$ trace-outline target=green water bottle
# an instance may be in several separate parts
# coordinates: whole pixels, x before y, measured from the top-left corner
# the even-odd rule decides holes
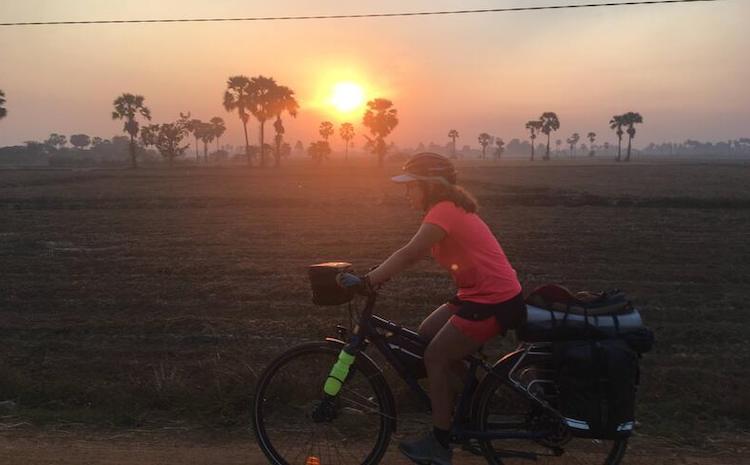
[[[324,392],[331,396],[336,396],[339,392],[348,374],[350,367],[355,360],[355,356],[346,352],[346,351],[342,349],[338,357],[337,361],[332,368],[324,385]]]

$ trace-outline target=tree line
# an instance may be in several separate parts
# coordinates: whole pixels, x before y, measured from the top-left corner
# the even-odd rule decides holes
[[[273,156],[275,166],[279,166],[282,158],[291,154],[293,148],[285,140],[284,116],[296,117],[299,107],[293,89],[280,85],[271,77],[259,76],[251,78],[241,75],[228,77],[222,103],[227,112],[236,112],[243,129],[245,146],[244,153],[248,166],[267,166],[267,160]],[[113,103],[112,119],[123,120],[123,130],[127,136],[131,166],[136,167],[139,148],[153,148],[171,165],[174,160],[184,155],[189,146],[185,140],[191,135],[194,140],[196,162],[208,162],[208,145],[216,141],[216,154],[220,157],[228,155],[221,147],[220,141],[227,128],[224,118],[215,116],[206,121],[192,117],[190,112],[180,114],[175,121],[158,124],[141,124],[151,120],[151,112],[141,95],[122,93]],[[508,144],[501,138],[482,131],[476,139],[481,149],[480,159],[486,159],[490,146],[495,159],[499,160],[505,152],[516,153],[523,144],[530,153],[530,159],[534,161],[538,150],[544,151],[543,160],[550,160],[552,135],[560,129],[560,119],[555,112],[544,112],[540,117],[524,123],[531,143],[522,143],[515,138]],[[378,98],[368,101],[362,122],[370,134],[360,134],[367,140],[363,147],[377,157],[378,164],[382,166],[385,156],[394,145],[386,143],[386,139],[398,124],[398,113],[389,99]],[[649,144],[642,152],[660,155],[694,154],[719,155],[743,154],[750,151],[750,137],[713,144],[690,140],[678,144],[674,143]],[[123,146],[117,136],[112,141],[82,134],[71,134],[69,141],[65,135],[53,133],[43,142],[26,142],[26,150],[35,156],[56,155],[51,150],[61,151],[68,142],[78,150],[89,149],[97,153],[111,153],[113,148]],[[643,123],[643,116],[635,111],[611,117],[609,124],[618,139],[616,161],[631,161],[632,141],[636,135],[636,125]],[[306,151],[313,161],[321,164],[332,152],[329,140],[336,132],[331,121],[323,121],[319,128],[320,139],[310,143]],[[344,159],[348,159],[349,149],[356,134],[352,122],[343,122],[338,129],[338,135],[344,143]],[[564,143],[571,158],[582,140],[581,134],[574,132],[564,140],[558,137],[554,142],[558,156],[562,153],[561,147]],[[580,149],[588,152],[588,156],[594,157],[600,147],[609,152],[609,142],[596,146],[597,133],[590,131],[584,136],[590,145],[580,144]],[[258,146],[250,146],[247,126],[252,116],[258,123]],[[450,141],[450,156],[458,157],[456,141],[461,137],[456,129],[450,129],[447,134]],[[265,142],[265,125],[273,119],[273,145]],[[5,93],[0,89],[0,119],[7,116]],[[623,137],[628,135],[626,152],[623,158]],[[540,136],[546,136],[543,144],[537,145],[536,140]],[[298,140],[294,150],[305,151]],[[200,142],[204,146],[201,161]]]
[[[545,112],[537,119],[529,120],[524,127],[529,133],[531,155],[530,160],[535,161],[537,145],[535,141],[542,134],[546,136],[545,153],[542,160],[550,160],[551,146],[551,134],[560,129],[560,120],[556,112]],[[643,123],[643,117],[637,112],[628,112],[624,114],[613,116],[609,122],[610,128],[614,130],[618,138],[618,151],[616,159],[617,163],[622,160],[622,138],[624,134],[628,134],[627,154],[624,161],[628,162],[631,158],[632,147],[631,143],[636,134],[635,125]],[[505,151],[505,141],[501,138],[484,132],[479,134],[477,140],[482,150],[481,159],[486,159],[487,147],[494,142],[495,146],[494,155],[497,161]],[[565,141],[570,148],[570,157],[574,156],[576,147],[581,139],[581,135],[575,131]],[[447,136],[451,141],[451,157],[457,157],[456,141],[460,136],[456,129],[450,129]],[[596,155],[595,144],[597,135],[594,131],[586,133],[586,138],[590,142],[588,156],[592,157]],[[563,142],[561,138],[555,141],[558,153]],[[605,149],[609,148],[605,142]]]
[[[294,91],[289,87],[277,84],[273,77],[259,76],[249,78],[243,75],[228,77],[222,103],[227,112],[236,112],[243,129],[247,166],[254,166],[257,158],[258,167],[266,167],[268,157],[273,156],[275,167],[280,166],[282,157],[291,153],[291,147],[285,140],[284,116],[296,117],[299,107]],[[196,138],[196,158],[198,160],[197,142],[200,138],[204,145],[204,160],[207,160],[207,146],[214,138],[218,139],[226,129],[223,119],[215,117],[206,123],[190,118],[190,113],[180,115],[180,119],[171,122],[141,127],[141,120],[151,120],[151,112],[145,105],[143,96],[126,93],[114,100],[113,119],[124,120],[123,130],[130,138],[131,167],[137,168],[136,154],[138,142],[145,146],[154,146],[171,165],[174,159],[183,155],[188,146],[182,142],[189,132]],[[368,140],[364,147],[377,156],[379,165],[383,165],[383,159],[387,151],[385,139],[398,124],[397,111],[390,100],[377,98],[368,102],[362,121],[371,134],[363,136]],[[307,152],[318,164],[331,153],[328,139],[334,132],[331,122],[322,122],[319,132],[323,140],[312,142]],[[258,122],[258,148],[250,147],[248,126],[251,116]],[[347,159],[349,143],[355,134],[352,123],[344,123],[340,129],[340,135],[346,142]],[[273,119],[274,145],[266,144],[265,139],[266,124]]]

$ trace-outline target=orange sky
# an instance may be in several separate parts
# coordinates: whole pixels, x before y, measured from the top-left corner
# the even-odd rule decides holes
[[[457,128],[463,137],[457,143],[475,145],[479,131],[509,139],[524,136],[523,123],[545,111],[557,111],[563,124],[558,137],[593,131],[615,140],[606,124],[612,114],[639,110],[646,120],[637,137],[636,143],[693,138],[719,140],[749,136],[746,122],[750,119],[750,62],[747,55],[746,19],[750,16],[748,0],[725,0],[718,3],[520,13],[404,18],[314,21],[145,25],[113,25],[0,28],[0,88],[6,92],[8,116],[0,122],[0,146],[45,138],[51,131],[69,135],[78,132],[109,137],[120,132],[122,123],[109,120],[113,98],[125,91],[144,95],[156,122],[172,121],[187,110],[200,119],[223,116],[229,129],[223,142],[240,145],[241,131],[237,115],[226,113],[220,103],[228,75],[268,75],[295,90],[302,109],[297,119],[287,124],[288,140],[312,141],[320,121],[351,119],[361,134],[361,115],[345,118],[324,101],[332,86],[341,79],[361,83],[368,98],[383,97],[393,100],[402,120],[391,139],[405,147],[423,141],[446,142],[448,129]],[[0,21],[30,20],[301,15],[486,8],[567,3],[558,0],[355,2],[278,0],[270,2],[232,0],[204,2],[182,0],[110,2],[94,0],[27,0],[0,4]]]

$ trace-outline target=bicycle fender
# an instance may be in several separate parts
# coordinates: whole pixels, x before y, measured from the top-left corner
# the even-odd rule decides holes
[[[392,419],[391,421],[393,432],[397,432],[397,427],[395,401],[392,392],[383,375],[383,371],[371,357],[363,352],[359,352],[356,357],[362,363],[363,363],[376,372],[378,381],[382,384],[387,397],[386,400],[388,403],[390,408]],[[325,337],[325,342],[341,351],[347,344],[343,341],[337,338]]]

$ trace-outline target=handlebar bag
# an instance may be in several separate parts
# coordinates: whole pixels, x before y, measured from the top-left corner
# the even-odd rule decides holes
[[[340,305],[350,302],[354,296],[354,290],[343,288],[336,283],[336,276],[341,272],[353,273],[353,268],[351,264],[346,262],[328,262],[309,266],[308,271],[308,275],[312,289],[312,299],[314,304],[324,306]]]

